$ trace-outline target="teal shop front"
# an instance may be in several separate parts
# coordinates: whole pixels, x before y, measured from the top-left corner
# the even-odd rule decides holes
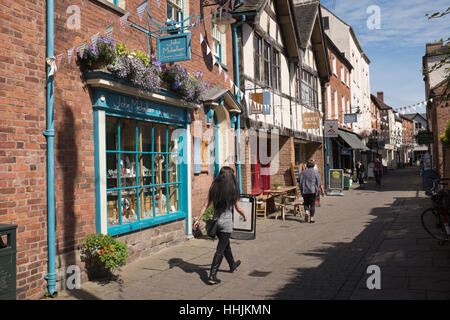
[[[189,170],[190,138],[190,109],[198,106],[187,106],[179,100],[161,93],[143,95],[132,88],[105,79],[93,78],[87,81],[91,88],[93,104],[94,122],[95,156],[96,227],[97,233],[107,233],[111,235],[119,235],[170,222],[185,219],[186,225],[186,234],[189,234],[190,208],[189,190],[190,186]]]

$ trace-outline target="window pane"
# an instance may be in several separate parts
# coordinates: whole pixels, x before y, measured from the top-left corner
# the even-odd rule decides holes
[[[167,152],[166,137],[166,135],[167,125],[155,124],[154,127],[154,131],[155,139],[154,144],[155,142],[155,152]]]
[[[140,191],[140,207],[141,219],[145,219],[152,218],[153,216],[153,188],[149,187],[150,188],[141,188]]]
[[[179,181],[179,167],[177,163],[178,159],[178,155],[169,155],[169,181],[170,183]]]
[[[136,120],[122,119],[120,120],[121,142],[121,151],[136,151]]]
[[[155,183],[158,184],[167,183],[167,178],[166,174],[167,166],[167,155],[163,154],[155,154],[154,157],[154,161],[155,179]]]
[[[108,223],[108,227],[114,226],[119,224],[119,214],[118,205],[119,207],[118,198],[118,192],[117,190],[115,191],[108,191],[107,194],[107,209]]]
[[[137,207],[137,189],[129,189],[125,190],[121,190],[122,199],[121,197],[122,205],[122,224],[124,224],[137,221],[138,220],[137,215],[138,212]]]
[[[120,163],[121,161],[121,187],[125,187],[136,186],[136,158],[135,154],[121,154]]]
[[[107,188],[109,189],[118,187],[118,174],[117,169],[118,155],[114,153],[107,153]]]
[[[166,198],[167,188],[165,187],[156,187],[155,196],[155,212],[156,216],[160,216],[168,213],[167,210],[167,200],[166,202],[167,196]]]
[[[106,117],[106,149],[109,150],[113,151],[114,150],[118,150],[118,118],[112,117]]]
[[[152,155],[150,154],[141,154],[139,157],[139,182],[141,186],[146,186],[151,185],[153,184],[152,175]]]
[[[140,140],[139,151],[146,152],[151,152],[152,150],[152,140],[153,142],[152,135],[152,127],[151,123],[147,122],[140,121],[139,124],[139,138]]]
[[[179,211],[179,190],[178,186],[170,186],[169,191],[169,201],[170,199],[169,206],[170,212],[175,212]]]

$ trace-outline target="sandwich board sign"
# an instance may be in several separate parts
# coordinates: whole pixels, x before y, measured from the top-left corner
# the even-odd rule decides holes
[[[256,238],[256,200],[254,196],[250,195],[241,195],[239,203],[245,214],[247,218],[245,222],[239,212],[233,208],[233,231],[231,237],[232,239],[243,240],[252,240]]]
[[[338,137],[338,120],[324,120],[324,137],[327,138],[334,138]]]
[[[342,190],[344,189],[344,183],[343,179],[344,175],[344,171],[341,169],[331,169],[329,170],[328,189],[331,191],[327,193],[329,194],[327,195],[336,195],[343,196]]]

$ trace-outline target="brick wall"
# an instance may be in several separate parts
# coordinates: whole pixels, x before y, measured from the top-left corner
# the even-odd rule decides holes
[[[17,284],[18,299],[35,299],[42,295],[46,287],[44,276],[47,270],[46,141],[42,133],[46,128],[45,58],[46,54],[46,1],[27,1],[5,0],[0,3],[0,85],[0,223],[18,223]],[[55,54],[64,53],[65,57],[55,77],[55,176],[56,250],[60,267],[76,261],[80,240],[88,234],[95,232],[95,223],[93,115],[89,89],[84,86],[80,69],[72,59],[72,64],[67,64],[67,50],[86,40],[89,44],[92,35],[98,32],[104,35],[104,29],[114,21],[113,39],[126,43],[128,48],[147,51],[146,38],[143,33],[129,27],[125,31],[121,29],[118,20],[124,13],[96,1],[63,1],[55,1]],[[132,260],[151,253],[167,243],[180,241],[185,232],[185,221],[180,221],[121,237],[130,247]],[[212,66],[211,55],[206,55],[206,45],[200,46],[199,29],[210,42],[210,9],[205,9],[205,22],[197,29],[192,30],[192,60],[180,63],[190,71],[203,71],[205,80],[216,86],[228,87],[222,73],[219,77],[218,66]],[[193,188],[193,208],[195,213],[211,181],[211,176],[194,177]],[[81,10],[81,29],[69,29],[67,8],[76,4]],[[231,34],[230,27],[227,31],[227,60],[228,74],[233,80]],[[162,1],[160,8],[154,6],[152,13],[157,19],[166,20],[166,1]],[[190,13],[200,14],[199,1],[190,1]],[[126,9],[130,10],[143,1],[131,0],[126,2]],[[132,10],[130,21],[138,22],[137,12]],[[152,52],[156,52],[156,40],[152,39]]]
[[[432,150],[433,154],[434,164],[437,170],[441,176],[444,175],[444,151],[441,143],[440,142],[440,137],[443,133],[446,127],[447,122],[450,118],[450,107],[446,107],[448,94],[444,94],[447,85],[443,84],[442,86],[434,90],[436,95],[433,99],[433,103],[430,103],[428,107],[431,112],[432,129],[434,136],[434,141]]]

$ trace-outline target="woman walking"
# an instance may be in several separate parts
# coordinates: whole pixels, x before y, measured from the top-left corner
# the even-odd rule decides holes
[[[361,161],[357,161],[356,168],[357,174],[357,178],[360,185],[362,185],[364,184],[364,180],[363,175],[365,172],[365,168]]]
[[[374,175],[376,180],[376,184],[379,186],[381,186],[381,179],[383,168],[382,164],[379,158],[376,158],[375,163],[373,169]]]
[[[306,220],[307,222],[314,223],[315,221],[314,217],[315,213],[315,206],[316,198],[318,191],[321,191],[322,195],[324,195],[320,176],[318,172],[314,168],[316,163],[311,159],[307,164],[307,169],[300,174],[298,181],[300,192],[303,198]]]
[[[194,229],[197,229],[198,225],[206,210],[212,204],[214,208],[214,218],[218,218],[218,230],[217,235],[219,240],[214,257],[212,262],[208,284],[213,285],[220,283],[216,276],[224,255],[230,267],[230,272],[234,272],[241,263],[240,260],[235,261],[233,257],[230,245],[230,238],[233,227],[233,207],[239,212],[245,221],[247,220],[245,214],[240,206],[238,201],[240,197],[239,188],[232,168],[225,166],[220,171],[218,175],[213,182],[209,190],[208,198],[201,209],[201,213],[198,219],[194,224]]]

